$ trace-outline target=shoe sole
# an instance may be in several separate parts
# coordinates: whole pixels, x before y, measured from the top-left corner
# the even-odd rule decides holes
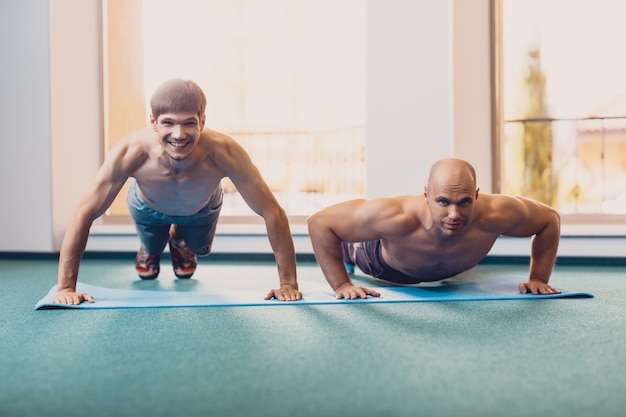
[[[155,275],[143,275],[138,273],[138,276],[143,280],[153,280],[157,278],[158,277],[158,273]]]
[[[195,271],[192,272],[187,274],[179,274],[175,272],[174,272],[177,278],[182,279],[188,279],[192,277]]]

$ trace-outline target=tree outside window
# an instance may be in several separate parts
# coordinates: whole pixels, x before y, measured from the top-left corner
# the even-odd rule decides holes
[[[502,142],[502,192],[527,195],[558,208],[562,215],[603,217],[607,219],[623,219],[626,214],[626,76],[626,60],[621,52],[626,33],[622,18],[626,12],[626,5],[616,0],[580,1],[550,0],[500,0],[497,5],[500,12],[503,107],[500,112],[504,122]]]

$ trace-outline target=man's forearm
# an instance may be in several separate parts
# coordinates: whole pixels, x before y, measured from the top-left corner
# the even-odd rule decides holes
[[[80,259],[78,262],[74,259],[68,259],[60,255],[58,277],[57,291],[69,289],[75,290],[77,282],[78,276],[78,271]]]
[[[322,233],[318,232],[314,232],[309,234],[311,235],[311,240],[316,259],[327,281],[333,290],[335,290],[345,284],[351,284],[351,280],[348,274],[344,264],[342,242],[331,232]]]
[[[560,232],[552,230],[544,230],[543,232],[534,236],[532,241],[530,267],[529,276],[531,280],[538,280],[545,283],[549,281],[556,259],[560,235]]]
[[[287,218],[285,217],[272,220],[266,220],[266,226],[268,234],[268,238],[276,260],[281,285],[290,285],[297,288],[296,263],[295,249]]]
[[[57,290],[71,289],[75,289],[78,278],[79,267],[86,247],[89,231],[91,224],[85,224],[79,221],[78,224],[71,222],[66,232],[60,252],[59,260],[58,281]]]

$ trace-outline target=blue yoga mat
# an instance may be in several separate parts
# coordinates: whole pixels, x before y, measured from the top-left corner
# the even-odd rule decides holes
[[[590,293],[569,291],[561,288],[562,294],[544,295],[520,294],[516,286],[521,280],[519,276],[496,276],[472,282],[442,286],[412,287],[381,286],[375,282],[366,286],[381,293],[380,297],[352,300],[336,299],[330,287],[325,283],[302,283],[303,300],[292,302],[284,302],[276,300],[263,300],[265,292],[257,290],[217,291],[180,291],[128,290],[108,288],[78,282],[77,291],[91,294],[95,299],[95,303],[84,302],[78,306],[53,303],[53,297],[56,291],[56,286],[52,287],[48,293],[35,306],[36,310],[55,308],[101,309],[130,308],[246,306],[291,306],[317,304],[349,304],[417,302],[459,301],[482,300],[533,300],[553,298],[594,298]]]

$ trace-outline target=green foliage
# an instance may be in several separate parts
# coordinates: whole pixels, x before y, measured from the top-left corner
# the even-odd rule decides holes
[[[524,82],[526,89],[526,109],[524,117],[527,121],[524,126],[523,139],[523,179],[522,193],[527,196],[555,207],[557,201],[557,185],[556,177],[553,172],[553,134],[550,119],[545,88],[546,84],[546,77],[540,67],[540,50],[536,48],[528,51],[528,66]]]

